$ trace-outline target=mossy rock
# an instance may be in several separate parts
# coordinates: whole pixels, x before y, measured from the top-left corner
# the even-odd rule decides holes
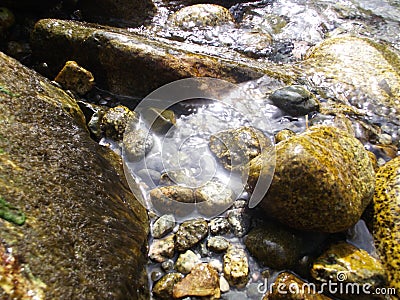
[[[376,187],[373,202],[373,234],[375,241],[375,245],[387,271],[387,274],[390,287],[393,287],[400,291],[400,157],[397,157],[381,167],[378,171],[376,177]],[[400,299],[398,296],[392,295],[393,299]]]
[[[344,131],[334,127],[326,126],[314,126],[304,133],[289,138],[277,144],[276,149],[276,166],[274,176],[270,187],[265,197],[260,203],[265,212],[288,226],[301,230],[317,231],[330,233],[343,231],[354,225],[359,219],[364,210],[372,199],[375,182],[375,172],[371,161],[367,152],[358,140]],[[250,167],[250,175],[256,173]]]
[[[91,139],[84,122],[84,117],[75,100],[69,97],[66,93],[50,84],[48,80],[23,66],[15,60],[0,53],[0,169],[0,195],[16,217],[25,215],[25,222],[18,225],[0,217],[1,238],[0,249],[5,255],[0,255],[0,277],[10,284],[0,284],[0,299],[14,298],[13,290],[18,292],[18,297],[25,299],[32,290],[44,299],[148,299],[147,282],[144,267],[146,260],[144,250],[147,244],[148,222],[146,211],[130,192],[121,165],[121,160],[112,151],[100,146]],[[14,273],[2,267],[3,257],[9,265],[13,260]],[[5,259],[12,256],[16,259]]]

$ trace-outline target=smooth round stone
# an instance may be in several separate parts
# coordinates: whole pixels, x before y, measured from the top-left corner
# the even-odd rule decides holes
[[[260,204],[266,214],[295,229],[333,233],[345,230],[357,223],[366,207],[371,202],[374,191],[375,181],[375,172],[370,157],[361,142],[346,132],[332,126],[314,126],[305,132],[278,143],[276,147],[276,166],[273,180],[267,194]],[[256,160],[265,158],[260,156],[250,161],[250,174],[253,180],[257,178],[258,171]]]
[[[133,128],[127,130],[123,136],[123,143],[124,153],[127,160],[134,162],[138,161],[142,159],[149,153],[153,146],[154,142],[152,135],[146,130]]]
[[[292,116],[302,116],[307,114],[311,112],[317,111],[319,107],[319,103],[315,96],[302,86],[296,85],[292,85],[277,90],[272,93],[269,98],[273,103],[275,105]]]
[[[179,27],[183,29],[190,29],[195,27],[216,26],[225,24],[230,23],[234,23],[234,20],[229,10],[221,6],[212,4],[198,4],[196,5],[188,6],[184,7],[176,12],[172,15],[170,20],[173,25]]]
[[[194,210],[195,206],[195,199],[194,192],[191,188],[175,185],[171,186],[159,187],[152,189],[149,194],[153,207],[161,214],[172,214],[176,217],[180,218],[188,215]]]

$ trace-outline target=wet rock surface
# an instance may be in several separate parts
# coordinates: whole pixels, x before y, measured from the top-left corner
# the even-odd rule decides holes
[[[251,127],[241,127],[241,128],[223,131],[213,135],[210,137],[209,146],[214,155],[218,158],[224,167],[229,170],[242,166],[262,152],[260,151],[266,151],[269,147],[271,143],[267,137],[258,129]]]
[[[149,252],[149,258],[157,262],[161,263],[174,256],[174,251],[175,247],[174,240],[175,235],[173,234],[161,239],[154,239],[150,247]]]
[[[277,277],[274,283],[274,286],[271,291],[269,290],[267,294],[264,296],[263,300],[278,300],[282,299],[301,300],[326,300],[333,299],[319,293],[313,293],[313,291],[303,288],[306,283],[305,281],[293,274],[288,272],[281,272]],[[280,286],[280,288],[276,287]]]
[[[347,284],[367,285],[371,289],[365,293],[362,290],[359,294],[348,292],[338,292],[336,295],[342,299],[377,299],[381,298],[380,296],[372,297],[371,292],[381,288],[386,287],[386,276],[384,268],[380,261],[370,255],[364,250],[359,249],[352,245],[343,242],[333,245],[314,261],[311,271],[312,278],[320,282],[333,282]]]
[[[295,85],[289,86],[276,90],[270,96],[271,101],[278,107],[292,116],[298,116],[305,115],[312,112],[317,111],[319,107],[318,101],[315,96],[302,86]]]
[[[188,249],[194,246],[200,241],[205,238],[208,232],[208,226],[207,222],[202,218],[186,221],[181,224],[176,234],[175,246],[178,251],[183,251]]]
[[[266,213],[276,218],[280,221],[296,229],[329,232],[337,232],[345,230],[356,223],[366,207],[372,199],[374,187],[374,170],[368,154],[359,141],[345,132],[334,127],[320,126],[314,126],[304,133],[288,139],[277,144],[276,167],[273,180],[270,189],[261,204]]]
[[[136,113],[130,110],[124,106],[120,105],[107,110],[101,119],[100,127],[105,136],[116,141],[120,141],[124,135],[127,125],[132,123],[137,122],[138,117]],[[142,134],[142,139],[144,139],[143,136]],[[129,145],[129,143],[124,143]]]
[[[209,296],[213,299],[218,299],[220,296],[219,282],[219,278],[218,273],[208,264],[205,263],[196,265],[190,273],[181,281],[174,286],[173,293],[174,298],[180,298],[186,296],[201,296],[199,297]]]
[[[0,52],[0,94],[1,152],[0,156],[2,172],[0,183],[0,194],[3,199],[21,210],[26,216],[25,224],[21,227],[0,218],[2,240],[14,255],[18,255],[23,266],[27,265],[38,282],[45,284],[44,296],[51,299],[71,298],[92,299],[96,297],[120,299],[128,297],[139,299],[147,299],[147,284],[144,274],[145,259],[143,250],[147,242],[148,222],[145,210],[129,191],[124,179],[120,160],[111,152],[92,141],[84,124],[84,117],[76,102],[61,90],[51,85],[49,81]],[[4,288],[0,293],[0,298],[6,299],[10,296]]]
[[[92,89],[95,83],[94,78],[91,72],[78,65],[75,61],[67,61],[62,70],[59,72],[54,80],[58,83],[62,85],[64,89],[68,89],[73,91],[80,95],[84,95]]]
[[[152,235],[155,238],[160,238],[172,231],[175,226],[175,217],[172,215],[163,215],[155,221],[151,229]]]
[[[400,159],[396,158],[381,167],[378,171],[376,177],[376,188],[373,203],[374,218],[373,223],[373,235],[375,240],[375,244],[379,255],[386,269],[389,285],[398,289],[400,288],[400,251],[399,247],[400,235],[399,221],[400,211],[400,200],[399,195],[400,178],[399,174],[400,166]]]
[[[230,285],[237,287],[243,287],[247,284],[249,277],[249,267],[247,255],[243,249],[234,246],[229,248],[224,256],[223,261],[223,269],[224,277],[226,278]]]
[[[216,61],[213,56],[204,53],[203,47],[187,47],[183,44],[161,39],[157,40],[147,38],[138,34],[115,29],[69,21],[46,19],[38,22],[35,26],[32,37],[32,46],[38,59],[47,63],[50,68],[47,72],[52,76],[61,69],[66,57],[71,57],[80,64],[85,66],[93,73],[97,83],[108,88],[112,92],[125,95],[138,96],[144,96],[155,89],[165,84],[182,78],[204,76],[219,78],[234,82],[241,82],[258,77],[262,75],[261,67],[251,62],[239,61],[234,63],[222,57]],[[58,51],[48,52],[49,47],[57,47]],[[141,76],[137,76],[132,70],[140,70]],[[218,50],[211,54],[218,56]]]
[[[182,274],[172,272],[174,273],[169,273],[162,277],[154,286],[152,291],[154,295],[161,299],[171,299],[173,296],[173,291],[175,284],[176,284],[182,280],[184,276]]]

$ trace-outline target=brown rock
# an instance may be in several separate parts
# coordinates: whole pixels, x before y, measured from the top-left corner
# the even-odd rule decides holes
[[[211,296],[211,299],[217,299],[220,297],[219,278],[217,271],[206,263],[202,263],[195,266],[189,274],[181,281],[174,286],[173,293],[174,298],[179,298],[187,296],[197,296],[202,297],[207,296]]]
[[[95,83],[94,78],[91,72],[78,65],[75,61],[67,61],[63,68],[58,74],[54,80],[63,86],[64,89],[68,89],[73,91],[80,95],[84,95],[92,89]]]

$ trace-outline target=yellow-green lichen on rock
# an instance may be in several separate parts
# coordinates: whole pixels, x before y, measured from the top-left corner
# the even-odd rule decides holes
[[[274,176],[270,187],[266,195],[260,204],[266,213],[294,229],[325,232],[337,232],[345,230],[354,225],[372,199],[374,189],[375,177],[374,169],[368,154],[361,142],[346,132],[335,127],[322,125],[312,127],[305,132],[282,141],[276,145],[276,164]],[[268,159],[261,155],[250,161],[250,186],[254,182],[260,165],[257,161]]]
[[[369,112],[371,122],[391,124],[385,129],[390,134],[398,135],[397,130],[400,125],[400,84],[400,57],[387,46],[375,42],[369,39],[349,36],[340,36],[327,39],[313,48],[304,61],[300,63],[299,77],[305,76],[318,87],[331,91],[331,96],[345,102],[349,101],[351,105]],[[398,140],[398,136],[393,137]]]
[[[390,287],[394,287],[400,294],[400,157],[397,157],[381,167],[378,171],[376,177],[376,188],[373,202],[374,210],[374,215],[373,234],[377,251],[383,262],[386,269]],[[400,299],[399,296],[393,296],[394,299]]]
[[[123,174],[121,161],[111,150],[100,146],[91,139],[84,122],[84,117],[75,100],[34,71],[28,69],[15,60],[0,53],[0,198],[4,200],[5,218],[0,218],[0,299],[93,299],[98,298],[127,299],[146,299],[148,289],[144,267],[146,260],[144,249],[147,244],[148,224],[146,210],[131,194]]]

